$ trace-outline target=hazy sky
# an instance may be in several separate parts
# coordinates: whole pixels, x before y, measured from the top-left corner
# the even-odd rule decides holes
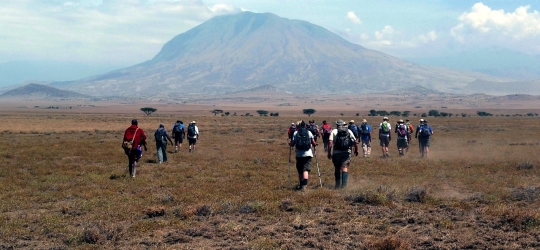
[[[400,57],[439,55],[482,46],[493,46],[511,49],[530,54],[540,54],[540,2],[536,0],[491,0],[482,2],[462,0],[401,1],[397,0],[231,0],[0,0],[0,63],[15,60],[45,60],[132,65],[151,59],[168,40],[215,16],[246,10],[256,12],[270,12],[285,18],[304,20],[328,29],[354,43]]]

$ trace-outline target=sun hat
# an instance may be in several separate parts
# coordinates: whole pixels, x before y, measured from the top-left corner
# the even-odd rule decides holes
[[[388,117],[385,116],[383,119],[384,120],[389,120]]]
[[[365,119],[362,120],[363,123],[367,123],[367,120]]]
[[[196,124],[196,121],[192,121],[191,123]]]
[[[424,119],[420,119],[419,122],[424,122]]]
[[[354,120],[350,120],[349,124],[350,123],[354,123],[355,121]]]
[[[345,124],[346,123],[342,120],[340,119],[336,121],[336,125],[341,126]]]
[[[397,121],[399,122],[397,123],[403,123],[405,122],[401,119]]]

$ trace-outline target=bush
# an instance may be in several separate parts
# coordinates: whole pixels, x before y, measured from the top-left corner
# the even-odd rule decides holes
[[[426,199],[426,193],[427,193],[425,189],[420,187],[412,187],[407,193],[405,200],[409,202],[415,202],[424,203]]]

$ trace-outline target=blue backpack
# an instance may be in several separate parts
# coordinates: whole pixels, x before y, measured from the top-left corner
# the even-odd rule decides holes
[[[422,126],[419,132],[420,132],[420,136],[423,137],[428,137],[432,134],[431,133],[429,129],[429,126],[427,125],[422,125]]]

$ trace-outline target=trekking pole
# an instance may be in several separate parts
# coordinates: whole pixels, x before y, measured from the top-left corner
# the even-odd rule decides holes
[[[316,147],[315,146],[314,151],[316,161],[316,165],[318,173],[319,180],[320,184],[321,189],[322,187],[322,182],[321,175],[319,167],[317,155],[316,151]]]
[[[289,146],[289,158],[288,171],[288,175],[289,189],[291,186],[291,159],[292,147]]]

